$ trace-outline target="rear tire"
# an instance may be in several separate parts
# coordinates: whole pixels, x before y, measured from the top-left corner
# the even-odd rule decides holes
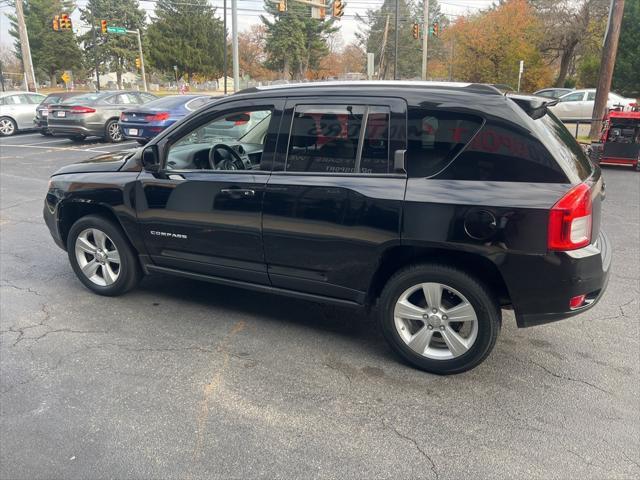
[[[144,140],[138,139],[136,140],[139,145],[143,146],[147,144],[148,142],[148,140]]]
[[[391,277],[384,288],[379,303],[379,322],[383,335],[393,350],[412,366],[431,373],[444,375],[460,373],[476,367],[489,355],[495,344],[501,325],[501,312],[495,298],[485,286],[462,270],[439,264],[416,264],[401,270]]]
[[[6,137],[14,135],[18,131],[17,126],[15,122],[12,118],[8,117],[0,117],[0,137]]]
[[[115,296],[123,294],[132,289],[138,284],[142,276],[141,268],[135,251],[119,226],[103,217],[96,215],[90,215],[81,218],[74,223],[69,232],[67,239],[67,252],[72,267],[78,278],[84,285],[95,293],[106,296]]]
[[[123,135],[118,123],[118,120],[114,119],[109,120],[105,126],[105,141],[112,143],[120,143],[123,139]]]

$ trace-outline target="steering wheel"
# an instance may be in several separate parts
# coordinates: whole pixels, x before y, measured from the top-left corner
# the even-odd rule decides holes
[[[212,170],[241,170],[246,168],[242,159],[236,151],[228,145],[221,143],[212,146],[209,152],[209,165]],[[216,158],[216,152],[219,150],[223,150],[227,152],[231,155],[231,158],[223,158],[217,161]]]

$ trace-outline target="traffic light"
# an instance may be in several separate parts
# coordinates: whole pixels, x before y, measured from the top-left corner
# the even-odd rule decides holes
[[[287,9],[287,5],[286,0],[279,0],[278,5],[278,12],[285,12]]]
[[[420,30],[419,25],[418,23],[414,23],[412,29],[412,34],[414,39],[419,39],[420,37]]]
[[[332,10],[332,16],[335,18],[339,18],[343,16],[344,12],[344,5],[342,1],[343,0],[334,0]]]
[[[101,20],[101,31],[103,34],[107,33],[107,21],[105,20]]]
[[[433,25],[433,35],[434,37],[438,37],[439,35],[439,27],[438,22],[434,22]]]
[[[136,57],[135,62],[136,68],[139,69],[141,68],[141,61],[139,57]]]
[[[72,30],[72,23],[71,19],[68,14],[61,14],[60,16],[59,23],[60,29],[68,30]]]
[[[53,18],[52,25],[52,29],[55,31],[59,31],[60,29],[60,19],[59,15],[55,15]]]

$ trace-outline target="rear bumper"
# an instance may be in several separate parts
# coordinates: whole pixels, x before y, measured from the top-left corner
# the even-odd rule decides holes
[[[41,130],[47,130],[48,124],[48,122],[46,118],[40,118],[36,117],[35,119],[34,117],[34,128]]]
[[[527,327],[544,324],[576,316],[594,307],[602,297],[608,284],[612,255],[611,244],[606,234],[602,231],[597,240],[591,245],[575,251],[550,253],[541,257],[529,258],[520,262],[516,260],[509,269],[514,271],[504,276],[510,291],[518,327]],[[586,295],[585,304],[575,309],[569,308],[569,299],[579,295]]]
[[[119,122],[119,125],[124,137],[128,139],[144,140],[146,141],[150,140],[156,136],[170,125],[155,125],[128,123]],[[137,132],[134,135],[131,131],[132,129]]]

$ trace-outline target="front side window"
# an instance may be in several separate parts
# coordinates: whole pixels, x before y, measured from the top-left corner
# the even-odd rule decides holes
[[[389,157],[389,121],[390,113],[387,107],[355,105],[298,105],[294,113],[287,155],[286,171],[294,172],[341,173],[388,173]]]
[[[241,170],[255,170],[260,169],[262,155],[273,110],[262,107],[253,110],[249,109],[238,109],[222,112],[209,121],[188,132],[171,145],[167,157],[166,168],[170,170],[216,170],[220,171]]]

